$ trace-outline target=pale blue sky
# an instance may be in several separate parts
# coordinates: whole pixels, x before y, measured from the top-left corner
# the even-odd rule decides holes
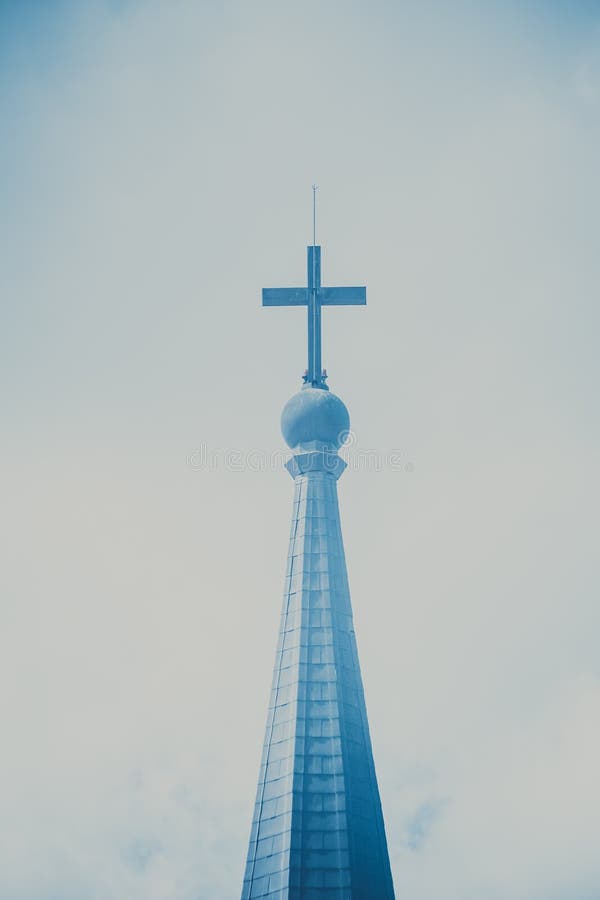
[[[319,183],[318,239],[323,245],[323,282],[368,285],[368,307],[324,311],[325,366],[350,412],[356,440],[339,492],[363,673],[398,900],[591,900],[600,894],[598,842],[600,711],[598,576],[598,285],[600,281],[600,8],[597,3],[187,2],[25,3],[0,2],[0,335],[3,479],[0,708],[4,738],[0,785],[6,829],[0,841],[0,900],[189,900],[236,897],[240,890],[277,629],[293,484],[281,467],[225,466],[228,450],[252,462],[282,449],[278,416],[306,364],[302,312],[260,309],[260,287],[301,283],[310,233],[310,184]],[[401,458],[400,466],[360,467],[358,455],[365,450]],[[211,470],[191,465],[201,446],[217,461]]]

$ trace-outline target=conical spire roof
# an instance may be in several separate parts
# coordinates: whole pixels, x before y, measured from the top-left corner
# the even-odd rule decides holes
[[[288,403],[283,414],[283,434],[295,450],[286,467],[294,479],[293,511],[279,639],[242,896],[242,900],[261,898],[284,900],[393,900],[394,896],[383,818],[373,759],[350,600],[337,497],[337,480],[346,466],[336,452],[342,439],[337,429],[349,425],[346,408],[337,397],[309,386]]]

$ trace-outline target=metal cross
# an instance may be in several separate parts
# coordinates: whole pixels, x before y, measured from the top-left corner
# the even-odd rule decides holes
[[[325,305],[366,305],[366,287],[321,287],[321,247],[314,244],[307,249],[308,288],[263,288],[262,293],[262,306],[308,306],[308,364],[305,382],[314,387],[325,387],[324,375],[321,360],[321,307]]]

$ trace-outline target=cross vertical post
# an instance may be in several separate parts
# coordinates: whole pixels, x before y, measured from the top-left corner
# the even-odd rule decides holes
[[[321,247],[313,245],[307,248],[308,294],[308,383],[313,385],[320,382],[322,378],[321,345],[321,305],[319,296],[321,277]]]

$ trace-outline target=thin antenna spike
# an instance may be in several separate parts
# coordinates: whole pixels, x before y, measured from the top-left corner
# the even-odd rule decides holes
[[[316,244],[316,192],[318,188],[318,185],[314,184],[312,185],[313,197],[313,248]]]

